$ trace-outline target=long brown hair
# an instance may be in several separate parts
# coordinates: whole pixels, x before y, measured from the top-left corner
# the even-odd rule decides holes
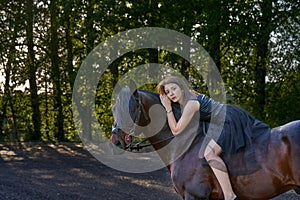
[[[191,97],[192,96],[196,93],[189,89],[188,84],[187,82],[180,78],[176,76],[168,76],[159,83],[156,88],[157,93],[161,94],[162,95],[166,95],[165,90],[165,85],[172,83],[173,83],[179,86],[179,88],[183,90],[183,101],[182,101],[184,106]]]

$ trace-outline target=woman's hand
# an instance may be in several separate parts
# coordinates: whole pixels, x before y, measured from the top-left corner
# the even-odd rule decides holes
[[[165,95],[160,95],[160,99],[162,104],[165,108],[167,110],[171,110],[172,109],[171,104],[171,100]]]

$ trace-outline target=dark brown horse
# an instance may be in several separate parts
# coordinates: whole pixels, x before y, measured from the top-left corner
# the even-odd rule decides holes
[[[293,189],[299,192],[300,180],[300,121],[294,121],[279,127],[273,128],[267,139],[267,145],[262,145],[259,140],[251,145],[255,150],[256,160],[254,165],[250,163],[254,161],[248,161],[244,159],[245,150],[232,156],[223,158],[228,166],[231,182],[234,190],[240,199],[269,199],[287,191]],[[205,129],[199,127],[197,135],[192,138],[191,142],[188,147],[174,162],[166,164],[171,176],[172,181],[176,191],[183,199],[223,199],[222,191],[218,182],[210,168],[206,163],[204,158],[199,157],[199,151],[203,142]],[[154,104],[160,104],[160,100],[158,94],[141,90],[137,90],[133,88],[130,93],[129,111],[134,124],[127,124],[132,132],[139,133],[135,125],[146,127],[152,121],[148,111]],[[115,125],[111,139],[114,144],[119,145],[123,148],[138,148],[128,137],[128,133],[125,133],[119,125],[125,122],[118,119],[122,117],[121,107],[115,106],[113,110],[115,118]],[[173,139],[171,131],[166,123],[160,132],[147,138],[154,148],[154,149],[159,150],[169,143]],[[122,89],[118,96],[120,102],[126,95]],[[145,135],[150,134],[151,130],[143,131]],[[160,117],[165,118],[165,116]]]

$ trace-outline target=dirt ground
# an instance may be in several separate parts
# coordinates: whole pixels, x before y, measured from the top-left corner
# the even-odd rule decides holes
[[[55,145],[48,145],[40,143],[30,143],[14,144],[0,143],[0,199],[23,200],[54,200],[58,199],[69,200],[103,200],[125,200],[129,199],[134,200],[180,200],[179,196],[173,190],[169,175],[166,169],[158,170],[150,173],[134,174],[121,172],[110,168],[104,165],[93,157],[80,144],[66,143]],[[288,192],[276,198],[276,200],[291,199],[300,199],[300,197],[292,192]]]

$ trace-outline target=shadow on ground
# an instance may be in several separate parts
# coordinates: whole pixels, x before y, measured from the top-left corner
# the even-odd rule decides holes
[[[100,200],[118,200],[120,199],[125,200],[129,199],[134,200],[178,200],[180,199],[173,189],[171,184],[169,175],[166,169],[159,170],[149,173],[137,174],[125,173],[109,168],[101,163],[93,157],[83,148],[81,144],[68,143],[64,143],[57,145],[50,145],[42,143],[22,143],[14,144],[0,143],[0,199],[31,200],[47,199],[58,200],[77,200],[81,199],[91,200],[95,199]],[[300,199],[294,193],[287,193],[275,199],[277,200],[286,199]]]

